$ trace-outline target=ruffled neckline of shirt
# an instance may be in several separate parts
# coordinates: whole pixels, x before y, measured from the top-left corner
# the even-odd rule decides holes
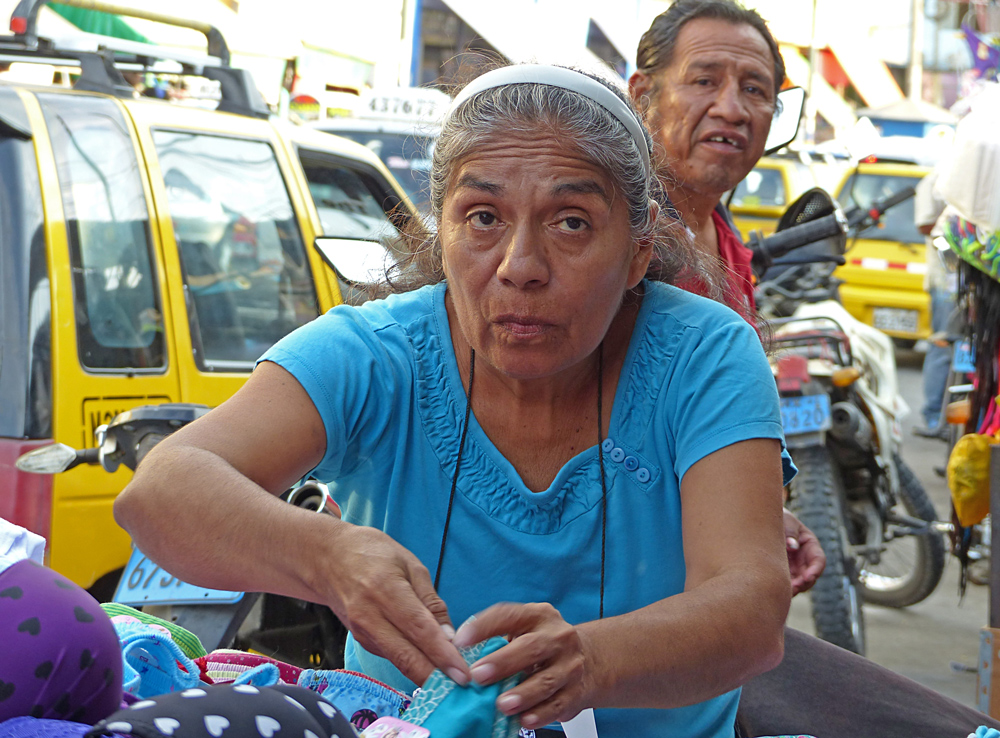
[[[564,464],[548,489],[537,493],[528,489],[513,466],[500,454],[472,414],[462,459],[457,491],[493,519],[513,529],[530,534],[552,534],[601,502],[600,468],[597,444],[587,448]],[[423,429],[442,467],[445,477],[453,478],[467,401],[450,335],[445,299],[446,283],[432,287],[430,329],[410,333],[415,365],[415,392]],[[610,438],[630,437],[636,446],[652,417],[654,400],[660,385],[653,376],[665,372],[666,359],[675,342],[662,335],[647,318],[657,302],[657,285],[647,284],[612,407],[608,434]],[[609,497],[621,469],[605,460],[605,474]],[[621,407],[629,407],[628,433],[619,432]]]

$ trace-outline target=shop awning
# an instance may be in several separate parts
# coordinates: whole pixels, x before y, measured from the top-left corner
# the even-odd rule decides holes
[[[125,21],[121,17],[95,10],[50,3],[47,7],[77,28],[86,32],[142,43],[151,43],[148,38],[135,30]]]
[[[883,60],[878,57],[867,44],[861,43],[855,38],[840,36],[835,37],[831,35],[829,39],[829,47],[860,96],[869,107],[880,108],[903,100],[905,96]]]
[[[856,121],[856,117],[851,107],[822,77],[816,74],[810,96],[817,111],[838,133],[852,128]],[[781,44],[780,49],[785,64],[787,77],[793,84],[809,90],[809,61],[793,46]]]
[[[588,68],[607,65],[586,46],[590,18],[584,13],[566,13],[552,3],[538,3],[533,0],[509,0],[503,13],[497,13],[494,5],[477,0],[444,0],[445,4],[488,43],[512,62],[536,61],[546,63],[577,64]]]

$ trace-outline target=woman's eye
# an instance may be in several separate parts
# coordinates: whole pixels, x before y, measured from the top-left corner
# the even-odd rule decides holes
[[[588,222],[581,218],[572,216],[563,219],[559,223],[560,228],[565,231],[574,232],[582,231],[588,227]]]
[[[481,211],[473,214],[470,219],[473,225],[487,227],[494,225],[498,220],[494,214],[487,211]]]

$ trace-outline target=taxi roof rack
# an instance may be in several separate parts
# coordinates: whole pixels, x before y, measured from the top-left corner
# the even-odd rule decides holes
[[[122,97],[132,97],[134,88],[124,79],[119,66],[149,68],[157,61],[171,61],[180,64],[183,74],[195,74],[220,83],[221,98],[217,110],[266,119],[271,113],[248,71],[230,66],[231,56],[225,39],[217,28],[209,24],[137,9],[118,6],[98,0],[19,0],[10,20],[11,37],[0,37],[0,60],[16,60],[40,63],[80,65],[81,73],[73,88],[101,92]],[[205,34],[208,54],[201,55],[185,50],[83,32],[58,40],[38,37],[37,19],[40,9],[49,2],[188,28]]]

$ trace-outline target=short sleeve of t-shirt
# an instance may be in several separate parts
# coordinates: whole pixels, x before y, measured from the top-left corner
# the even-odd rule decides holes
[[[706,456],[734,443],[755,438],[774,438],[782,444],[783,482],[788,483],[796,471],[785,449],[776,384],[758,336],[751,326],[734,313],[725,311],[732,317],[728,320],[698,321],[685,327],[678,341],[666,390],[667,425],[674,437],[674,471],[679,481],[691,466]],[[716,312],[724,309],[705,300],[698,300],[696,308]],[[687,310],[686,300],[678,300],[681,317]]]
[[[399,427],[392,422],[394,413],[412,394],[413,381],[412,352],[407,335],[391,308],[420,320],[431,313],[429,301],[420,292],[409,294],[407,301],[394,298],[356,308],[339,306],[282,339],[267,351],[259,360],[275,362],[291,373],[307,392],[324,422],[326,433],[326,454],[314,473],[319,479],[334,479],[349,474],[379,451],[392,447],[391,437]]]

